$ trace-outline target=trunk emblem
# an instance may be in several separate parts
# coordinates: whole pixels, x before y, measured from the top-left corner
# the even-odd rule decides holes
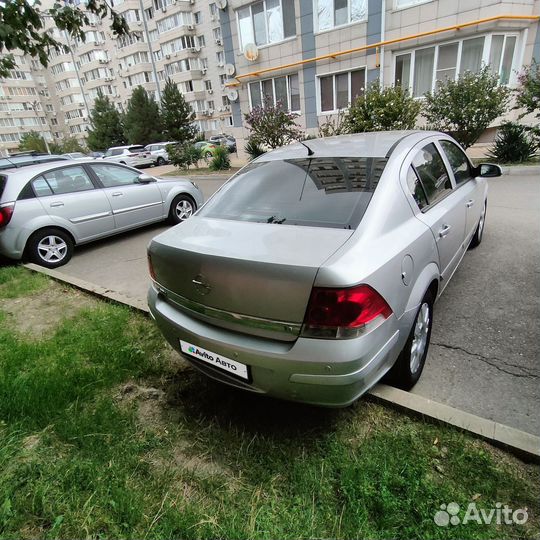
[[[198,274],[192,281],[192,282],[195,286],[197,292],[203,296],[208,294],[211,292],[212,288],[208,283],[206,279],[202,274]]]

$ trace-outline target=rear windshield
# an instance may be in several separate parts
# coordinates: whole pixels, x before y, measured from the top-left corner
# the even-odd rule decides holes
[[[127,149],[131,152],[140,152],[145,150],[145,147],[141,145],[139,146],[132,146]]]
[[[199,216],[252,222],[353,229],[359,225],[387,162],[386,158],[364,158],[335,157],[329,158],[312,158],[257,162],[247,166],[234,176],[201,210]]]
[[[0,176],[0,202],[2,197],[2,196],[5,186],[7,182],[7,178],[4,176]]]

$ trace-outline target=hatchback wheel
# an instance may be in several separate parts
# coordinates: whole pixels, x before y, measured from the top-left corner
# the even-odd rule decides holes
[[[433,306],[434,300],[432,294],[428,291],[422,300],[419,308],[412,328],[406,343],[395,364],[388,374],[388,380],[392,385],[405,390],[410,390],[416,383],[419,379],[423,370],[427,356],[429,347],[433,317]]]
[[[73,252],[73,242],[70,236],[62,230],[51,228],[47,228],[33,234],[30,238],[27,245],[29,257],[35,263],[48,268],[55,268],[64,265],[71,259]]]
[[[483,209],[477,228],[473,237],[469,245],[469,248],[473,248],[477,247],[481,243],[485,227],[485,223],[487,211],[487,200],[484,205]]]
[[[158,157],[156,163],[157,166],[161,166],[166,164],[165,159],[162,157]]]
[[[197,208],[195,203],[192,198],[186,195],[180,194],[175,197],[172,202],[170,211],[169,215],[169,219],[173,224],[177,224],[184,221],[190,217],[195,212]]]

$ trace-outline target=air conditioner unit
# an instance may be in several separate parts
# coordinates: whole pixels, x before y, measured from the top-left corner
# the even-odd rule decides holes
[[[88,24],[92,27],[96,27],[97,26],[97,22],[91,22]]]
[[[223,68],[224,67],[224,63],[222,62],[220,62],[216,65],[220,68]]]
[[[200,114],[204,116],[207,116],[208,114],[208,110],[206,109],[199,111],[199,115]]]
[[[11,111],[7,111],[6,114],[8,115],[12,115],[12,112]]]
[[[141,26],[142,25],[142,21],[138,21],[135,23],[139,26]]]
[[[190,0],[190,4],[192,5],[195,4],[195,0]]]
[[[164,5],[161,9],[162,12],[165,13],[167,12],[167,9]]]
[[[222,46],[222,39],[219,38],[215,40],[216,45],[221,46]]]
[[[165,57],[166,59],[170,59],[171,58],[170,54],[166,54]]]
[[[196,28],[195,27],[193,24],[189,24],[188,26],[187,24],[187,29],[191,31],[192,31]]]
[[[214,110],[213,109],[209,109],[207,112],[208,115],[210,116],[214,114]]]
[[[106,59],[101,59],[100,58],[99,63],[104,64],[108,63],[110,61]]]
[[[196,53],[200,51],[195,47],[191,47],[190,51],[193,53]]]
[[[110,82],[114,80],[113,77],[107,77],[106,76],[105,81]]]
[[[197,46],[196,45],[195,50],[197,53],[201,51],[201,46]]]
[[[206,91],[210,94],[213,94],[213,89],[209,89]]]
[[[79,106],[82,107],[86,106],[85,105],[83,102],[79,102]]]
[[[201,71],[202,74],[206,74],[207,70],[207,68],[202,68]]]
[[[211,21],[216,21],[216,17],[215,15],[211,15],[210,18]]]

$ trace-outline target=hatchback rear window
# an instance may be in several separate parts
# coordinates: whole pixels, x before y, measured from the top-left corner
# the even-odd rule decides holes
[[[240,221],[337,228],[356,228],[361,221],[387,162],[386,158],[370,158],[329,157],[257,162],[244,168],[225,185],[222,190],[201,209],[199,216]]]
[[[128,151],[131,152],[140,152],[145,150],[145,147],[141,145],[142,146],[132,146],[128,148]]]

